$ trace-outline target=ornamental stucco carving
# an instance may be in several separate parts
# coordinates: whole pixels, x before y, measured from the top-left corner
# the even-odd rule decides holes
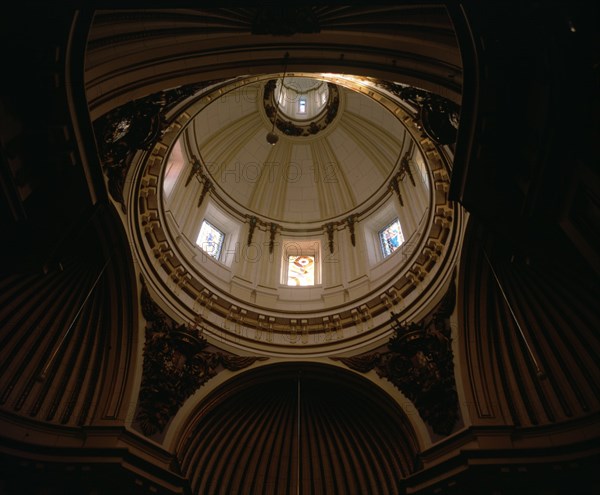
[[[401,324],[397,320],[397,315],[392,313],[391,324],[395,332],[389,341],[385,351],[365,354],[344,358],[332,358],[363,374],[375,369],[378,376],[389,381],[407,397],[415,406],[423,420],[439,435],[447,435],[451,433],[459,418],[457,397],[451,343],[451,330],[449,320],[455,306],[456,290],[453,282],[449,289],[434,311],[418,323]]]
[[[112,198],[121,205],[123,212],[127,212],[123,194],[125,180],[132,158],[136,151],[150,148],[161,138],[169,124],[166,119],[166,113],[184,100],[202,89],[214,83],[214,80],[202,83],[184,86],[166,91],[161,91],[140,99],[132,101],[109,112],[98,119],[94,123],[94,128],[101,164],[108,181],[108,190]]]
[[[237,371],[250,366],[256,362],[268,358],[251,356],[239,356],[217,350],[211,347],[198,329],[182,324],[177,324],[160,309],[150,296],[145,283],[142,288],[141,301],[142,312],[147,323],[144,350],[143,376],[138,401],[138,407],[135,420],[146,437],[162,432],[187,399],[209,380],[223,370]]]

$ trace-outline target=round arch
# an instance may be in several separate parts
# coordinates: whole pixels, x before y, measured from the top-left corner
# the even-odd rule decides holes
[[[419,447],[415,432],[407,416],[389,396],[365,378],[334,366],[314,363],[280,363],[254,369],[236,376],[212,392],[198,405],[182,428],[175,443],[175,453],[180,461],[182,473],[190,480],[194,493],[237,493],[243,490],[256,493],[399,493],[402,480],[417,469]]]

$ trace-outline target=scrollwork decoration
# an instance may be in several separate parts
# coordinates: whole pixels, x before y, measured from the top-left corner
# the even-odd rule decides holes
[[[439,435],[449,435],[458,421],[458,400],[454,375],[453,356],[451,346],[451,332],[449,320],[454,308],[456,294],[454,282],[435,310],[419,323],[401,324],[397,321],[398,315],[392,313],[391,324],[395,332],[388,342],[386,351],[345,358],[332,358],[359,372],[364,373],[374,369],[379,376],[388,380],[406,396],[415,406],[423,420]]]
[[[177,324],[161,310],[151,297],[142,280],[141,306],[143,315],[147,322],[142,381],[138,401],[138,407],[135,419],[144,435],[149,436],[162,432],[170,420],[193,393],[222,370],[238,371],[267,358],[250,356],[239,356],[211,349],[200,329],[181,324]]]
[[[158,92],[141,99],[132,101],[113,110],[94,121],[94,128],[99,155],[103,170],[108,180],[108,189],[112,198],[120,204],[123,212],[127,212],[123,194],[125,179],[134,154],[139,150],[149,149],[154,143],[162,137],[169,124],[166,118],[166,114],[179,103],[204,88],[215,83],[215,80],[184,86],[170,90]]]
[[[460,113],[460,107],[452,101],[430,92],[409,86],[387,81],[379,81],[377,84],[406,102],[419,109],[419,114],[418,116],[421,126],[427,135],[437,144],[450,144],[455,143],[456,139]]]

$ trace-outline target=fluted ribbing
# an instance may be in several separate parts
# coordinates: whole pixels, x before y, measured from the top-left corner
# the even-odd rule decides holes
[[[467,364],[466,374],[474,400],[477,421],[486,420],[520,426],[545,425],[583,416],[600,409],[600,367],[597,357],[600,353],[600,341],[597,329],[600,317],[595,300],[599,288],[594,286],[593,277],[572,272],[568,260],[552,262],[537,259],[527,263],[488,248],[490,262],[497,276],[497,282],[479,242],[472,237],[467,244],[463,267],[463,334],[462,342]],[[497,405],[505,402],[505,411],[500,411]],[[504,299],[500,287],[504,290],[508,303]]]
[[[242,493],[265,494],[297,493],[298,469],[300,469],[299,493],[400,493],[400,480],[415,470],[417,445],[413,430],[403,412],[381,391],[369,390],[366,380],[332,367],[302,364],[269,366],[252,371],[230,381],[212,394],[198,407],[179,441],[178,448],[182,469],[191,481],[194,494],[233,494]],[[300,435],[298,443],[298,417],[300,417]]]
[[[103,211],[68,242],[60,261],[46,274],[40,271],[7,275],[0,282],[0,404],[2,408],[44,421],[73,425],[89,424],[93,410],[103,397],[110,404],[123,403],[124,383],[129,379],[125,372],[130,366],[135,305],[130,303],[133,296],[126,251],[113,250],[118,243],[115,219]],[[114,381],[111,373],[116,365],[122,377]],[[113,304],[115,296],[121,301],[118,305]],[[110,351],[118,345],[120,349]],[[101,414],[107,415],[107,408]]]

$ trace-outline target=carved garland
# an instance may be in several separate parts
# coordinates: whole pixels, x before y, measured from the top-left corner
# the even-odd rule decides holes
[[[400,206],[404,207],[404,203],[402,195],[400,189],[400,183],[408,176],[414,188],[416,185],[415,180],[411,170],[410,163],[410,153],[408,150],[403,156],[400,162],[400,166],[398,172],[394,175],[390,181],[389,186],[391,190],[395,193],[399,201]]]
[[[331,358],[344,364],[354,370],[364,373],[374,369],[379,377],[387,379],[413,403],[424,421],[429,424],[434,432],[441,435],[447,435],[451,433],[458,419],[458,401],[454,376],[453,355],[451,347],[451,331],[449,320],[454,308],[456,295],[455,283],[452,283],[447,293],[432,313],[418,323],[403,324],[397,323],[397,315],[392,313],[391,324],[395,332],[388,342],[387,351],[367,354],[346,358]]]
[[[325,229],[327,234],[329,250],[332,255],[334,251],[334,230],[335,224],[333,223],[329,223],[325,225]]]
[[[170,420],[193,393],[222,370],[239,371],[266,357],[238,356],[211,349],[207,341],[201,336],[201,331],[182,324],[178,325],[160,309],[152,299],[142,279],[141,306],[143,315],[147,322],[144,355],[143,374],[136,416],[136,421],[144,435],[149,436],[162,432]]]
[[[189,185],[193,177],[197,177],[203,187],[202,187],[197,207],[201,206],[206,196],[215,187],[203,169],[202,162],[193,154],[191,160],[190,169],[185,184],[185,188]],[[352,246],[356,247],[356,241],[354,228],[359,216],[358,214],[348,216],[345,220],[337,222],[331,222],[322,226],[327,235],[330,253],[333,254],[334,250],[334,232],[336,228],[341,227],[342,229],[348,227]],[[275,237],[280,226],[276,223],[263,221],[252,215],[245,215],[249,226],[248,231],[247,246],[251,245],[255,229],[258,224],[270,232],[269,250],[271,255],[273,250]],[[406,171],[401,168],[392,181],[389,186],[396,191],[403,207],[402,198],[398,189],[397,180],[403,180]],[[405,155],[404,159],[408,167],[408,160]],[[392,183],[394,180],[396,185],[394,189]],[[414,180],[410,174],[414,186]]]

